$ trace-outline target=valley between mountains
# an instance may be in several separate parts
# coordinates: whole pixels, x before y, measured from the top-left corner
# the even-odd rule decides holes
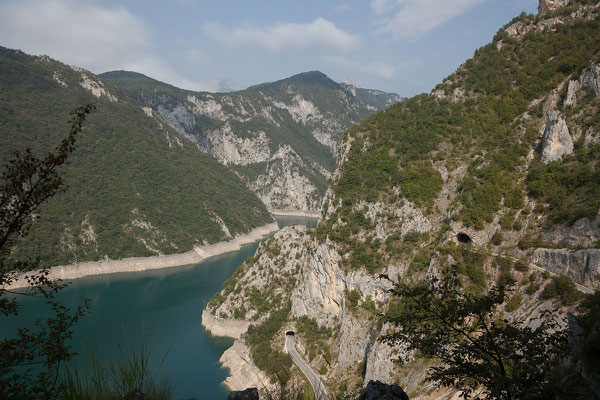
[[[182,90],[136,73],[121,71],[100,74],[102,79],[114,85],[152,109],[154,113],[183,135],[201,146],[223,164],[229,166],[263,202],[270,211],[315,215],[320,211],[328,180],[336,167],[339,153],[338,143],[346,130],[369,115],[402,100],[400,96],[380,91],[355,87],[349,84],[335,82],[322,73],[315,71],[300,74],[275,82],[256,85],[241,91],[226,93],[201,93]]]
[[[398,330],[390,316],[403,314],[403,301],[392,294],[395,283],[423,281],[452,270],[468,293],[481,293],[502,282],[515,281],[516,290],[499,311],[508,322],[535,326],[537,318],[549,310],[561,316],[563,328],[573,324],[574,304],[565,291],[554,290],[558,281],[565,281],[576,298],[574,282],[594,291],[600,286],[600,119],[600,6],[597,2],[541,1],[539,15],[520,15],[500,29],[494,38],[428,94],[418,95],[369,117],[346,132],[338,148],[340,162],[330,180],[317,228],[288,227],[262,243],[254,256],[247,260],[209,303],[203,323],[210,331],[226,336],[229,321],[237,321],[235,345],[221,357],[233,376],[225,382],[236,391],[251,385],[266,390],[278,382],[298,379],[301,375],[284,354],[285,330],[295,330],[297,347],[328,388],[340,398],[355,398],[371,379],[401,386],[413,399],[457,399],[457,388],[437,386],[426,378],[435,361],[384,339]],[[592,377],[585,385],[597,388]],[[561,275],[560,279],[538,270]],[[581,372],[587,367],[572,367]]]
[[[46,57],[33,57],[16,50],[2,48],[0,54],[0,89],[12,95],[3,97],[1,115],[4,121],[1,161],[8,160],[13,151],[29,147],[35,152],[40,152],[58,142],[70,109],[81,103],[95,103],[99,111],[90,117],[86,134],[78,145],[79,149],[65,174],[70,189],[52,199],[41,211],[46,216],[33,224],[31,232],[14,250],[15,254],[30,256],[43,255],[42,266],[52,266],[82,262],[185,253],[198,246],[229,240],[273,222],[272,213],[316,216],[320,209],[329,178],[336,165],[337,143],[346,129],[366,116],[400,100],[398,95],[336,83],[320,72],[312,72],[230,93],[199,93],[182,90],[133,72],[112,72],[97,76],[78,67],[71,67]]]
[[[60,142],[69,110],[80,104],[96,103],[97,111],[89,115],[72,156],[59,172],[69,187],[43,203],[2,257],[12,260],[40,258],[40,268],[68,265],[66,279],[122,264],[132,272],[153,257],[150,268],[190,264],[263,238],[254,254],[220,280],[203,306],[194,305],[198,335],[235,339],[219,359],[229,374],[224,383],[231,392],[255,387],[260,398],[397,398],[418,400],[495,399],[591,399],[600,397],[600,5],[597,0],[539,0],[538,14],[520,14],[500,28],[491,40],[429,92],[410,97],[338,82],[316,70],[226,93],[210,93],[181,89],[136,72],[119,70],[98,74],[49,58],[0,47],[0,93],[0,124],[0,160],[4,163],[25,147],[41,156]],[[315,216],[316,226],[292,225],[278,230],[273,215]],[[143,289],[152,297],[154,281]]]

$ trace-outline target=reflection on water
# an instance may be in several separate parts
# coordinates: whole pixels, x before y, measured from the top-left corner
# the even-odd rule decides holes
[[[74,309],[86,297],[93,301],[92,312],[77,324],[72,344],[74,351],[83,354],[94,348],[102,356],[112,352],[117,341],[122,345],[138,348],[143,339],[151,350],[151,364],[157,370],[166,353],[167,355],[160,370],[171,375],[174,398],[227,399],[227,391],[220,383],[227,377],[227,371],[219,367],[218,358],[233,343],[233,339],[212,337],[201,327],[201,314],[205,303],[219,291],[224,281],[228,279],[242,262],[256,251],[258,242],[244,246],[241,250],[210,258],[199,264],[165,269],[92,276],[77,279],[57,297],[63,304]],[[49,310],[37,299],[27,299],[23,303],[23,310],[19,318],[12,318],[0,327],[0,337],[12,335],[16,326],[30,325],[35,319],[49,314]],[[280,227],[295,224],[315,225],[316,220],[302,217],[277,217]]]

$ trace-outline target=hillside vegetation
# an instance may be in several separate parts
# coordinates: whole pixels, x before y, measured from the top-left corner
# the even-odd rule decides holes
[[[211,93],[183,90],[134,72],[114,71],[102,74],[101,77],[150,107],[179,132],[198,143],[221,162],[231,166],[258,195],[270,209],[288,209],[318,212],[327,186],[327,180],[335,168],[339,142],[345,130],[373,113],[401,100],[398,95],[337,83],[318,71],[306,72],[275,82],[265,83],[232,93]]]
[[[294,325],[298,328],[297,341],[307,350],[304,355],[338,398],[350,398],[372,379],[401,384],[411,398],[430,399],[450,398],[457,389],[452,385],[444,388],[427,380],[429,366],[438,365],[428,356],[382,340],[396,331],[394,324],[407,310],[406,301],[390,293],[395,283],[418,284],[446,274],[455,277],[454,286],[467,300],[480,299],[493,287],[511,287],[510,295],[500,298],[489,313],[496,327],[517,326],[529,329],[537,318],[556,317],[563,328],[580,329],[573,324],[582,322],[575,306],[584,296],[578,291],[600,288],[600,88],[600,4],[596,1],[571,1],[563,8],[548,0],[554,7],[543,15],[520,15],[500,29],[491,43],[477,50],[473,56],[428,94],[421,94],[371,116],[345,133],[340,148],[340,164],[332,177],[319,224],[313,230],[283,229],[238,270],[209,304],[209,309],[218,316],[270,321],[275,317],[281,329],[270,339],[273,352],[281,347],[281,330]],[[585,398],[598,384],[598,376],[591,374],[578,382],[572,398]],[[278,367],[256,360],[272,378],[278,376]],[[573,365],[573,376],[587,376],[580,367]],[[331,334],[326,338],[314,339],[324,328]],[[571,349],[575,361],[581,356],[577,346]],[[268,354],[264,345],[252,355]],[[307,333],[305,319],[315,320]],[[400,357],[406,361],[401,364],[392,362]],[[251,332],[245,340],[252,346]]]
[[[129,98],[89,72],[57,62],[46,57],[33,57],[18,51],[0,48],[0,117],[2,134],[0,138],[0,162],[5,163],[14,151],[30,147],[35,154],[42,154],[57,145],[68,129],[69,112],[78,105],[95,102],[98,110],[90,116],[73,157],[61,172],[68,189],[43,205],[29,235],[14,251],[22,255],[42,258],[42,265],[54,265],[80,261],[176,253],[190,250],[195,243],[216,242],[272,221],[272,217],[257,197],[249,191],[238,177],[195,144],[182,136],[133,99]]]

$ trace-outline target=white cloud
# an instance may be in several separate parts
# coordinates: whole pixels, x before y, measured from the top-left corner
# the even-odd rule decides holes
[[[381,62],[373,62],[365,64],[339,56],[325,56],[324,59],[326,63],[336,67],[367,74],[386,80],[393,80],[396,76],[396,72],[394,67],[389,64]]]
[[[340,82],[352,85],[358,88],[368,88],[368,86],[365,82],[358,80],[344,79]]]
[[[97,71],[107,64],[114,65],[123,60],[130,60],[141,54],[147,53],[150,33],[146,26],[127,10],[121,7],[104,8],[82,1],[35,0],[29,1],[12,1],[0,3],[0,36],[4,45],[21,49],[28,53],[46,54],[65,62],[82,66]]]
[[[377,14],[392,14],[390,15],[383,15],[375,24],[376,32],[382,34],[389,34],[393,40],[406,39],[417,39],[448,21],[466,12],[485,1],[486,0],[371,0],[371,8]]]
[[[395,0],[371,0],[370,4],[375,13],[380,14],[388,11],[393,8],[395,4]]]
[[[360,42],[359,36],[351,34],[339,29],[331,22],[322,18],[318,18],[309,23],[279,23],[265,28],[261,28],[245,26],[229,29],[219,23],[214,22],[205,24],[204,29],[205,34],[218,42],[232,46],[254,45],[275,52],[290,48],[305,48],[317,46],[347,51],[357,47]]]
[[[343,13],[348,11],[352,8],[351,4],[347,3],[342,3],[336,6],[335,6],[333,10],[337,13]]]
[[[201,65],[199,64],[204,64],[208,61],[209,57],[201,50],[196,48],[189,49],[185,57],[190,63]]]
[[[155,54],[151,29],[126,9],[118,6],[107,6],[87,0],[8,0],[0,3],[0,45],[20,49],[27,53],[40,55],[45,54],[65,63],[82,67],[96,73],[118,69],[133,70],[180,87],[195,90],[206,90],[214,87],[214,82],[194,82],[179,75],[168,64]],[[200,50],[190,51],[189,57],[197,62],[204,58]]]
[[[381,62],[375,62],[367,64],[363,67],[365,71],[374,75],[378,76],[383,79],[390,80],[394,78],[396,74],[394,67],[388,64]]]

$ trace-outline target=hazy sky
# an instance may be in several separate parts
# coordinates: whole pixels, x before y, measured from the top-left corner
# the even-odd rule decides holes
[[[112,1],[108,0],[0,0],[0,46],[21,49],[30,54],[45,54],[69,64],[81,66],[97,73],[118,69],[133,70],[183,88],[214,91],[224,86],[222,80],[230,80],[242,86],[277,80],[305,71],[320,70],[336,81],[348,81],[361,86],[396,92],[404,96],[427,92],[474,53],[475,49],[489,42],[499,28],[521,12],[535,13],[538,0],[378,0],[346,1],[310,0],[173,0],[169,1],[151,0]]]

